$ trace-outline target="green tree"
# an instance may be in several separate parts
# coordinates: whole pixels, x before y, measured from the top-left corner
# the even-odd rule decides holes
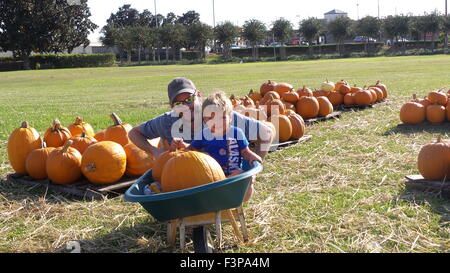
[[[343,16],[344,17],[339,17],[333,21],[329,22],[327,27],[330,34],[336,39],[337,43],[337,51],[341,54],[343,53],[341,48],[343,43],[345,39],[350,38],[353,33],[352,32],[352,26],[353,22],[350,18]]]
[[[312,56],[313,54],[313,43],[319,36],[323,28],[321,20],[320,20],[316,18],[307,18],[309,19],[302,20],[300,23],[300,27],[299,32],[301,36],[307,40],[308,40],[309,46],[309,55]]]
[[[280,18],[273,22],[272,28],[271,31],[276,39],[277,39],[277,41],[281,43],[280,52],[281,58],[284,59],[286,58],[285,42],[286,44],[292,36],[294,32],[291,22],[283,18]]]
[[[208,25],[198,21],[198,22],[191,23],[193,24],[187,26],[188,37],[189,43],[193,45],[199,49],[201,53],[201,58],[205,58],[206,56],[205,49],[208,43],[213,37],[213,29],[212,27]]]
[[[12,51],[15,57],[20,57],[24,64],[24,69],[30,69],[30,62],[29,57],[32,52],[62,52],[66,50],[71,51],[76,47],[82,45],[86,46],[90,43],[87,38],[88,34],[98,27],[88,19],[91,15],[87,4],[87,0],[80,0],[79,4],[75,5],[71,5],[65,0],[43,0],[39,1],[29,0],[0,0],[0,48],[5,51]]]
[[[379,37],[379,36],[381,29],[381,23],[379,19],[375,17],[369,16],[365,16],[367,17],[362,18],[356,22],[355,30],[357,34],[365,37],[365,49],[366,53],[368,53],[368,49],[367,45],[369,41],[369,38],[374,37]]]
[[[253,60],[256,61],[258,57],[258,44],[266,37],[267,31],[266,27],[264,23],[256,19],[252,19],[250,20],[245,22],[243,26],[243,30],[242,32],[243,38],[247,40],[251,43]]]
[[[174,24],[169,24],[163,25],[160,31],[160,38],[162,43],[166,48],[166,61],[170,60],[169,59],[169,49],[171,46],[174,60],[176,59],[176,54],[187,41],[187,32],[186,27],[178,23]]]
[[[444,46],[445,54],[449,53],[448,52],[448,34],[450,31],[450,16],[443,16],[442,21],[442,32],[443,30],[445,34]]]
[[[394,42],[398,42],[399,38],[404,38],[410,33],[410,17],[403,15],[397,15],[395,16],[389,16],[384,19],[383,24],[383,29],[386,36],[392,40],[392,44],[394,45],[394,49],[396,49],[396,43]],[[406,43],[403,39],[403,50],[405,50]]]
[[[238,30],[237,26],[228,21],[227,21],[217,25],[214,30],[215,36],[215,37],[218,42],[223,48],[223,55],[226,60],[227,60],[232,57],[231,56],[231,44],[233,44],[235,40],[239,33]]]
[[[199,23],[200,21],[200,14],[194,11],[195,10],[191,10],[178,17],[178,18],[177,22],[185,26],[189,26],[195,23]]]
[[[442,18],[439,13],[436,11],[429,14],[425,14],[423,18],[424,30],[427,33],[431,33],[432,35],[432,41],[431,46],[433,51],[434,51],[435,45],[435,35],[440,29],[441,31],[442,22]]]

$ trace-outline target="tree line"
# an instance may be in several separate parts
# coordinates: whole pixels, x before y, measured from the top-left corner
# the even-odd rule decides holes
[[[286,57],[285,44],[296,34],[308,41],[310,54],[314,53],[312,47],[320,36],[326,37],[330,35],[337,41],[337,50],[341,53],[343,43],[354,35],[367,36],[365,43],[366,52],[370,46],[368,37],[377,38],[382,37],[396,41],[404,42],[404,37],[411,37],[415,40],[426,39],[426,33],[448,33],[450,29],[450,17],[441,15],[437,12],[420,16],[407,15],[389,16],[383,19],[367,16],[356,21],[346,17],[340,17],[328,23],[321,19],[310,17],[299,22],[297,28],[288,20],[281,18],[276,20],[269,26],[257,19],[247,20],[241,27],[227,21],[218,24],[214,28],[200,21],[200,15],[192,10],[178,16],[171,12],[164,16],[160,14],[152,14],[148,9],[140,12],[129,5],[124,5],[111,14],[101,32],[101,42],[107,46],[116,46],[127,55],[127,60],[131,61],[132,53],[136,51],[140,62],[142,52],[146,53],[145,60],[149,58],[148,52],[152,52],[153,60],[160,60],[160,54],[155,54],[160,49],[165,49],[167,61],[171,52],[173,60],[180,59],[180,48],[199,51],[201,59],[206,57],[205,49],[209,46],[221,51],[225,59],[231,58],[231,46],[238,38],[248,41],[252,49],[253,58],[258,60],[258,47],[267,40],[274,40],[281,43],[280,52],[282,58]],[[0,51],[13,51],[14,56],[22,60],[26,69],[29,68],[29,57],[31,53],[57,53],[66,51],[70,52],[76,47],[89,45],[88,35],[98,27],[90,19],[91,14],[86,0],[81,0],[75,5],[65,0],[0,0]]]

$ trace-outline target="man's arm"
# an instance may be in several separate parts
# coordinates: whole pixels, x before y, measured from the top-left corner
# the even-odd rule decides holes
[[[159,149],[148,142],[147,137],[142,134],[141,131],[140,126],[135,126],[128,134],[129,139],[138,147],[143,150],[149,152],[156,158],[160,157],[158,156],[164,151],[160,149]]]

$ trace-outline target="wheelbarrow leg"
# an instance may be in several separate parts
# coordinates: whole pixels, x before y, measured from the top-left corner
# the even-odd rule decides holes
[[[178,224],[178,220],[172,220],[168,222],[167,227],[167,239],[168,243],[170,246],[174,246],[176,241],[176,236]]]
[[[180,248],[182,253],[186,252],[185,251],[185,225],[183,217],[180,221]]]
[[[248,232],[246,224],[245,217],[244,215],[242,206],[241,206],[237,208],[238,216],[239,214],[239,219],[241,227],[243,238],[244,242],[248,242],[249,238],[248,237]]]
[[[217,212],[216,211],[215,218],[215,226],[218,243],[218,248],[219,250],[222,249],[222,236],[221,219],[221,211]]]
[[[240,242],[241,242],[245,241],[243,240],[241,232],[240,232],[235,219],[231,210],[229,208],[226,212],[230,220],[231,224],[233,228],[233,230],[236,236]]]

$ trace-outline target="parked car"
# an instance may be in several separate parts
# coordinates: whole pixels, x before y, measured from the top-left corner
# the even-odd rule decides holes
[[[359,42],[363,43],[367,41],[367,38],[364,36],[357,36],[353,39],[353,43],[354,42],[358,43]],[[370,42],[376,42],[376,39],[372,38],[369,37],[368,40]]]
[[[237,46],[239,45],[233,44],[231,45],[231,49],[238,49],[241,47]]]
[[[270,47],[278,47],[282,46],[282,44],[278,42],[273,42],[268,45]]]

